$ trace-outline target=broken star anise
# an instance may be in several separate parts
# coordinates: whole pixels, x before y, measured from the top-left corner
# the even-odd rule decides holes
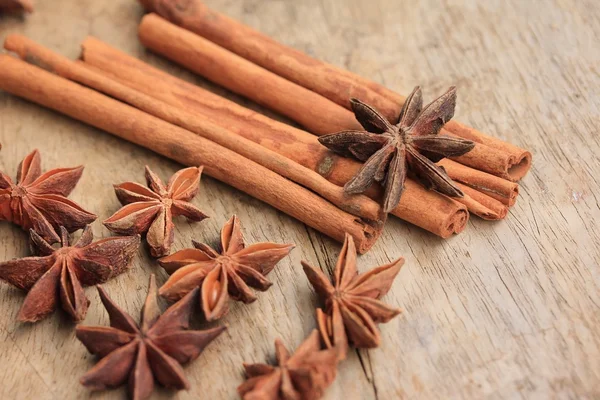
[[[310,282],[319,296],[325,300],[325,312],[317,308],[317,320],[322,337],[327,347],[336,349],[340,360],[345,358],[350,343],[359,348],[371,348],[380,346],[380,332],[375,324],[387,322],[400,313],[399,309],[392,308],[377,299],[388,292],[395,278],[404,263],[404,259],[400,258],[389,264],[377,267],[363,274],[358,274],[356,264],[356,251],[353,239],[347,234],[334,271],[334,281],[333,285],[321,270],[317,269],[302,261],[303,268]]]
[[[276,264],[291,251],[294,245],[290,244],[260,243],[245,247],[239,220],[235,215],[223,226],[221,233],[221,254],[214,250],[206,244],[193,242],[195,248],[182,250],[159,260],[160,265],[171,275],[167,281],[159,290],[160,295],[170,300],[177,300],[195,288],[201,286],[201,300],[203,312],[208,321],[219,319],[229,311],[229,297],[245,303],[251,303],[257,299],[248,286],[252,287],[261,291],[265,291],[273,284],[264,277],[272,271]]]
[[[391,123],[373,108],[357,99],[351,99],[351,105],[357,119],[366,131],[345,131],[319,137],[319,142],[331,150],[347,157],[354,157],[365,163],[354,177],[347,182],[344,188],[347,193],[353,194],[365,192],[374,182],[382,182],[384,186],[383,207],[385,212],[389,212],[397,206],[401,198],[408,169],[428,188],[452,197],[463,197],[463,193],[448,176],[443,167],[438,166],[432,161],[438,161],[442,158],[464,155],[474,147],[474,143],[467,140],[438,134],[444,124],[453,117],[456,101],[456,88],[452,87],[444,94],[423,108],[423,103],[420,87],[416,87],[406,100],[396,121]]]
[[[180,301],[169,308],[161,315],[157,300],[157,291],[154,274],[151,274],[148,292],[141,314],[141,321],[139,325],[113,302],[102,288],[98,286],[99,295],[109,315],[111,327],[95,326],[77,326],[75,335],[85,345],[89,352],[98,356],[102,359],[81,378],[81,384],[93,390],[101,390],[118,387],[128,382],[129,396],[135,400],[148,398],[152,393],[155,380],[165,387],[177,389],[189,389],[189,384],[181,365],[197,358],[208,344],[225,330],[224,326],[203,331],[197,330],[188,330],[190,317],[198,291],[192,291]]]
[[[238,387],[238,392],[244,400],[252,400],[256,399],[267,400],[314,400],[320,398],[331,383],[335,380],[337,364],[336,350],[330,349],[322,350],[318,331],[314,330],[292,356],[279,339],[275,341],[276,355],[278,366],[273,366],[266,364],[244,364],[245,371],[249,379]]]
[[[41,159],[38,150],[34,150],[20,163],[17,173],[17,184],[13,183],[10,177],[0,171],[0,220],[7,220],[20,226],[25,230],[33,229],[45,239],[53,243],[57,243],[60,239],[57,233],[59,226],[63,226],[70,232],[80,229],[92,222],[97,218],[94,214],[87,212],[74,202],[66,198],[76,186],[83,172],[83,167],[65,168],[54,169],[42,174]]]
[[[61,247],[55,248],[34,231],[30,231],[32,248],[39,256],[21,258],[0,263],[0,279],[28,292],[18,316],[19,320],[25,322],[37,322],[54,311],[59,301],[66,312],[78,323],[85,317],[90,302],[85,295],[83,287],[104,282],[124,271],[139,247],[140,240],[139,236],[119,237],[108,237],[92,243],[93,237],[91,226],[87,225],[83,231],[82,235],[74,244],[70,244],[67,230],[61,226]]]
[[[119,201],[125,206],[103,222],[108,229],[119,234],[142,234],[147,232],[146,237],[152,257],[159,257],[169,254],[174,237],[174,225],[171,218],[181,215],[192,221],[200,221],[208,217],[189,201],[198,193],[202,168],[191,167],[180,170],[173,175],[166,186],[159,177],[146,166],[145,172],[148,188],[133,182],[126,182],[115,186],[115,191]]]

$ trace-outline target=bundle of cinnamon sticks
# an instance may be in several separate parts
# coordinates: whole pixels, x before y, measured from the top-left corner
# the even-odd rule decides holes
[[[170,6],[171,2],[144,1],[144,5],[183,27],[178,26],[154,14],[147,15],[140,25],[140,38],[143,44],[215,82],[285,115],[305,127],[307,131],[276,121],[152,67],[93,38],[88,38],[83,44],[82,61],[71,61],[21,36],[11,35],[6,39],[5,48],[18,54],[23,61],[7,55],[0,56],[0,88],[63,113],[188,165],[204,165],[206,173],[268,203],[338,241],[348,232],[354,239],[360,252],[364,253],[373,245],[381,233],[386,217],[379,206],[380,188],[373,188],[364,195],[346,195],[341,187],[361,168],[359,162],[335,155],[320,144],[316,135],[358,127],[345,102],[352,96],[366,99],[391,116],[401,107],[403,98],[380,86],[286,47],[194,1],[188,2],[190,8]],[[446,124],[447,134],[460,136],[478,143],[473,151],[454,160],[444,159],[440,163],[466,194],[463,199],[452,199],[425,189],[409,178],[399,206],[391,213],[444,238],[462,232],[468,220],[469,211],[483,218],[492,220],[504,218],[519,193],[517,180],[527,173],[531,160],[530,153],[455,122]]]
[[[378,84],[310,57],[294,49],[287,47],[260,33],[207,7],[199,0],[189,1],[184,5],[171,1],[141,1],[148,10],[160,14],[164,19],[156,14],[147,15],[139,26],[139,38],[145,46],[220,85],[284,115],[298,123],[315,135],[360,128],[350,109],[350,98],[355,97],[379,110],[391,120],[397,119],[404,97]],[[449,121],[442,131],[443,134],[460,137],[474,141],[476,145],[472,151],[453,160],[444,160],[440,163],[467,194],[461,201],[473,213],[485,219],[495,220],[504,218],[518,195],[518,181],[527,173],[531,165],[531,153],[514,145],[489,136],[455,121]],[[344,179],[329,179],[338,184],[343,184],[355,173],[355,169],[343,175]]]

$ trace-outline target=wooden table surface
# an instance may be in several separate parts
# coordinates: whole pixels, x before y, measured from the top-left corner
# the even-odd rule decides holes
[[[506,220],[493,224],[473,217],[464,233],[445,241],[393,217],[380,240],[358,263],[361,271],[404,255],[406,264],[384,301],[406,311],[382,328],[382,348],[351,352],[326,395],[327,399],[464,398],[600,398],[599,192],[600,58],[600,14],[597,2],[568,0],[522,1],[425,0],[418,2],[386,0],[209,0],[208,5],[291,45],[407,94],[416,83],[424,86],[426,99],[454,84],[459,88],[457,119],[533,151],[535,164],[522,183],[520,197]],[[212,218],[196,224],[177,219],[174,250],[190,247],[191,238],[215,244],[220,227],[234,212],[241,218],[247,242],[294,242],[298,247],[268,276],[275,284],[252,305],[235,304],[224,321],[230,328],[185,370],[193,388],[187,393],[157,389],[155,398],[236,398],[236,388],[243,380],[242,362],[272,360],[277,336],[294,349],[315,326],[314,311],[317,300],[300,266],[302,259],[331,271],[341,246],[269,206],[208,177],[203,177],[201,193],[193,201]],[[111,235],[100,223],[120,207],[110,185],[126,181],[144,182],[143,167],[147,164],[165,179],[182,166],[135,145],[5,93],[0,93],[0,169],[14,177],[18,162],[35,147],[41,151],[44,169],[85,164],[85,173],[71,198],[100,216],[92,228],[98,237]],[[60,312],[34,325],[20,325],[15,318],[25,295],[10,286],[0,283],[0,399],[80,399],[90,395],[77,380],[95,361],[75,338],[72,324]],[[26,18],[0,18],[0,40],[11,32],[22,33],[67,56],[77,58],[81,41],[89,34],[186,79],[247,104],[142,48],[135,34],[143,9],[133,0],[38,0],[36,13]],[[145,297],[149,273],[156,273],[160,284],[167,276],[143,247],[134,261],[132,270],[105,284],[108,293],[136,318]],[[27,234],[7,223],[0,223],[0,260],[29,255]],[[85,290],[92,302],[84,325],[105,325],[109,321],[94,288]],[[125,389],[91,395],[100,399],[123,398]]]

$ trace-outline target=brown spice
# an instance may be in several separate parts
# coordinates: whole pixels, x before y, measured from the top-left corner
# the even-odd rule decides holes
[[[361,253],[368,251],[382,232],[382,221],[373,221],[362,219],[341,210],[318,195],[270,170],[222,146],[95,91],[48,72],[8,55],[0,54],[0,88],[6,91],[67,115],[156,152],[188,166],[204,165],[204,171],[211,176],[267,203],[313,228],[341,242],[345,231],[353,236]],[[225,130],[208,122],[206,128],[215,131]]]
[[[401,310],[393,308],[377,300],[388,292],[404,261],[402,257],[388,264],[373,269],[366,273],[359,275],[356,266],[356,250],[352,238],[346,235],[346,239],[334,270],[334,281],[333,285],[321,270],[313,267],[302,260],[304,271],[318,295],[325,300],[325,312],[317,308],[317,319],[321,335],[327,347],[336,349],[340,360],[345,358],[349,347],[349,343],[358,348],[372,348],[380,346],[381,337],[376,323],[386,323],[401,312]]]
[[[271,82],[273,73],[277,75],[278,80],[283,77],[310,91],[334,102],[344,108],[350,108],[349,98],[356,97],[373,106],[389,119],[395,118],[404,102],[404,97],[376,83],[313,58],[299,51],[283,45],[243,24],[206,7],[201,0],[187,0],[183,2],[176,0],[149,0],[144,2],[146,7],[185,29],[169,26],[153,15],[144,18],[140,26],[140,35],[143,43],[150,48],[233,91],[238,91],[237,81],[246,80],[259,89],[276,84]],[[455,121],[450,121],[442,131],[443,134],[458,136],[476,142],[474,151],[454,159],[463,164],[514,181],[521,179],[531,167],[531,153],[501,140],[489,136]],[[325,134],[345,129],[353,129],[355,122],[348,113],[344,122],[338,118],[330,119],[328,113],[321,113],[319,118],[304,118],[313,107],[313,101],[302,101],[305,97],[303,91],[285,91],[286,95],[266,102],[264,96],[260,96],[267,107],[275,110],[290,107],[289,103],[294,102],[293,113],[285,114],[317,135]],[[210,40],[219,46],[206,46],[203,40],[197,41],[186,30],[192,31],[203,38]],[[229,54],[226,49],[256,64],[251,67]],[[242,94],[257,102],[261,90]],[[268,73],[259,73],[256,65],[266,68]],[[229,72],[226,76],[219,72],[225,68]],[[295,86],[288,85],[287,89],[293,90]],[[337,110],[335,115],[343,116]],[[213,77],[218,74],[218,80]]]
[[[335,380],[337,364],[336,352],[331,349],[321,350],[318,330],[314,330],[292,356],[280,339],[275,341],[277,367],[266,364],[243,364],[249,379],[238,387],[238,392],[244,400],[260,399],[265,400],[314,400],[322,397],[327,387]]]
[[[110,327],[96,326],[77,326],[75,335],[85,345],[89,352],[98,356],[102,359],[81,378],[81,383],[92,390],[102,390],[120,386],[128,382],[131,399],[146,399],[152,394],[155,380],[165,387],[177,389],[189,389],[190,385],[184,374],[181,365],[197,358],[208,344],[225,330],[224,326],[203,331],[197,330],[189,330],[189,319],[198,295],[198,290],[192,291],[180,301],[169,308],[161,315],[157,300],[157,289],[153,273],[150,278],[148,293],[141,315],[141,323],[137,324],[133,319],[113,302],[102,288],[98,286],[99,295],[110,317]]]
[[[189,202],[198,192],[202,168],[190,167],[179,171],[173,175],[166,186],[159,177],[146,166],[146,177],[148,188],[134,182],[126,182],[115,186],[116,195],[124,207],[103,222],[108,229],[119,234],[141,234],[147,232],[146,239],[150,247],[150,252],[153,257],[159,257],[169,254],[174,237],[174,225],[171,218],[181,215],[192,221],[201,221],[208,217],[199,209]]]
[[[301,125],[315,130],[323,134],[337,131],[329,128],[332,124],[340,128],[361,128],[352,117],[352,113],[324,97],[314,92],[285,79],[226,50],[199,36],[187,31],[177,33],[170,29],[174,25],[155,14],[148,14],[142,18],[138,32],[141,43],[158,53],[168,57],[179,63],[193,64],[193,70],[210,80],[233,91],[296,121]],[[184,49],[192,49],[199,54],[206,53],[216,55],[212,57],[206,57],[203,62],[192,62],[185,54]],[[230,73],[233,64],[244,73]]]
[[[239,137],[244,137],[319,173],[333,184],[343,186],[360,169],[360,162],[336,155],[320,144],[314,135],[262,115],[157,69],[90,36],[82,45],[82,66],[103,75],[105,80],[112,78],[131,88],[193,115],[222,126],[231,131],[234,141]],[[399,205],[392,213],[397,216],[442,237],[448,237],[463,230],[468,220],[466,207],[454,200],[433,191],[428,191],[408,177],[405,183],[406,187]],[[18,35],[8,35],[4,47],[18,53],[23,59],[38,58],[59,74],[80,82],[87,86],[93,86],[91,79],[82,79],[82,74],[73,74],[73,68],[67,68],[63,58],[59,61],[30,40]],[[374,187],[365,194],[379,199],[379,187]],[[115,92],[109,92],[111,96],[118,97]],[[345,195],[351,200],[357,197]],[[344,209],[343,204],[335,203]],[[310,188],[306,183],[300,183]]]
[[[438,165],[443,167],[451,178],[458,183],[462,183],[496,200],[509,207],[514,205],[517,199],[519,191],[519,184],[499,177],[482,171],[471,168],[450,159],[443,159],[438,162]]]
[[[363,193],[375,182],[383,182],[385,187],[383,199],[384,212],[389,212],[398,206],[403,191],[408,167],[425,187],[452,197],[463,197],[462,191],[448,176],[443,168],[436,165],[431,161],[439,161],[441,158],[465,154],[473,148],[474,142],[438,134],[446,122],[452,118],[456,102],[456,88],[452,87],[444,94],[424,107],[420,87],[416,87],[405,103],[398,117],[393,124],[373,108],[357,99],[351,100],[353,110],[357,119],[366,131],[349,130],[319,137],[319,142],[333,151],[348,157],[354,157],[365,163],[354,177],[348,181],[344,187],[347,192],[352,194]]]
[[[25,230],[33,229],[42,237],[52,243],[57,243],[60,239],[56,232],[60,226],[65,227],[69,233],[79,229],[96,220],[97,216],[85,210],[74,202],[66,198],[76,186],[83,172],[83,167],[65,168],[54,169],[42,174],[41,157],[38,150],[34,150],[19,164],[16,185],[7,174],[0,172],[0,220],[7,220],[20,226]]]
[[[218,125],[222,124],[223,118],[222,113],[216,110],[208,115],[190,111],[176,107],[116,81],[82,62],[73,61],[54,52],[20,35],[13,34],[6,38],[5,47],[16,52],[25,60],[85,86],[97,90],[147,113],[188,130],[231,150],[313,191],[345,211],[366,219],[375,220],[383,218],[381,208],[378,203],[362,195],[348,196],[341,187],[330,182],[316,172],[300,165],[271,149],[266,148],[250,140],[223,129],[211,129],[211,122]],[[171,88],[169,81],[159,77],[146,84],[152,88],[150,94],[165,93],[164,84]],[[206,91],[200,98],[194,97],[194,101],[210,102],[213,106],[219,103],[221,98]],[[124,71],[128,77],[127,82],[131,83],[141,71],[136,70],[132,75]],[[117,60],[111,56],[111,64],[119,66]]]
[[[348,99],[352,97],[358,98],[373,106],[389,119],[395,118],[406,98],[377,83],[309,56],[299,50],[286,46],[238,21],[209,8],[202,0],[141,0],[140,2],[149,11],[157,13],[164,18],[272,72],[316,93],[346,108],[351,108]],[[463,164],[514,181],[521,179],[531,167],[532,157],[530,152],[452,120],[444,128],[442,133],[455,135],[476,142],[475,151],[455,159]],[[288,97],[297,98],[300,93],[287,93]],[[194,58],[202,57],[194,48]],[[238,66],[232,64],[228,70],[230,72]],[[301,116],[305,111],[298,108],[297,113]],[[236,79],[243,70],[235,72]],[[164,39],[167,44],[174,40]],[[326,123],[327,120],[314,123]]]
[[[77,322],[83,320],[87,312],[89,302],[82,287],[105,282],[109,279],[125,271],[127,266],[139,247],[140,240],[139,236],[105,238],[93,243],[93,234],[89,224],[83,231],[82,235],[74,244],[70,243],[67,230],[60,226],[61,238],[61,248],[55,248],[33,230],[30,231],[32,248],[39,256],[21,258],[0,263],[0,279],[28,292],[18,316],[19,320],[25,322],[35,322],[44,318],[54,311],[59,300],[63,309]]]
[[[245,247],[239,220],[235,215],[223,227],[221,233],[221,254],[203,243],[193,242],[195,249],[185,249],[159,260],[160,264],[171,276],[168,280],[160,289],[160,295],[171,300],[177,300],[196,288],[201,287],[201,298],[202,306],[206,319],[210,321],[220,318],[229,311],[229,297],[247,304],[253,302],[257,299],[248,286],[264,292],[273,284],[264,277],[272,271],[276,264],[292,250],[294,245],[288,244],[260,243]]]

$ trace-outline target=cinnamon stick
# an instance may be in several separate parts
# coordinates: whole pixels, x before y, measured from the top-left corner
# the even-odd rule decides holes
[[[378,203],[363,195],[354,196],[345,194],[342,188],[333,184],[312,170],[304,167],[279,154],[242,137],[238,137],[224,130],[207,129],[203,119],[199,119],[195,114],[182,110],[116,82],[105,75],[91,70],[83,63],[77,63],[50,50],[21,35],[9,35],[5,40],[4,46],[7,50],[15,52],[24,60],[71,80],[104,93],[157,117],[188,130],[225,147],[263,166],[316,192],[343,210],[369,220],[383,220],[382,210]]]
[[[519,192],[519,186],[518,184],[478,170],[469,167],[448,159],[443,159],[437,164],[444,167],[449,175],[454,181],[462,183],[499,201],[507,206],[514,206]]]
[[[485,134],[475,129],[462,124],[460,122],[451,120],[446,124],[445,129],[455,135],[472,141],[479,144],[479,148],[485,146],[496,150],[496,153],[509,156],[504,161],[500,162],[492,163],[480,160],[465,159],[470,155],[468,154],[456,158],[457,161],[475,166],[482,170],[486,170],[508,180],[515,182],[523,178],[527,173],[531,167],[532,161],[532,154],[528,151],[494,137]]]
[[[86,65],[94,67],[125,85],[172,105],[200,116],[220,125],[237,134],[279,153],[320,174],[335,184],[342,186],[361,165],[356,161],[338,156],[321,145],[315,136],[303,131],[269,118],[166,73],[109,46],[94,38],[87,38],[82,45],[83,50],[82,57]],[[407,221],[442,237],[448,237],[463,230],[469,218],[465,206],[435,192],[428,191],[413,181],[407,180],[405,192],[399,206],[392,213]],[[377,190],[372,190],[369,194],[377,198]]]
[[[481,218],[488,220],[497,220],[504,219],[508,212],[508,207],[499,201],[464,184],[457,182],[457,185],[460,187],[464,194],[463,200],[468,207],[478,211],[476,211]]]
[[[179,26],[197,34],[238,55],[276,74],[324,96],[345,108],[350,107],[349,100],[353,97],[358,98],[374,107],[391,119],[398,116],[397,104],[390,105],[386,98],[367,88],[363,85],[356,85],[354,76],[349,72],[313,58],[302,52],[286,46],[259,32],[227,16],[209,8],[200,0],[191,0],[184,2],[173,0],[139,0],[147,10],[155,13]]]
[[[170,23],[154,14],[143,17],[142,24],[147,23],[151,27],[149,31],[140,29],[140,40],[160,53],[168,53],[173,60],[179,63],[185,63],[187,56],[183,49],[193,49],[205,55],[202,62],[194,62],[194,71],[212,81],[275,111],[320,134],[332,133],[337,130],[353,128],[359,129],[360,125],[354,120],[352,112],[337,105],[328,99],[303,87],[285,79],[222,48],[209,41],[191,33],[181,36],[169,29]],[[154,34],[145,35],[150,31]],[[322,115],[328,116],[325,120]],[[245,72],[240,75],[240,70]]]
[[[243,24],[205,6],[201,0],[190,0],[184,3],[174,0],[140,0],[146,9],[157,14],[170,21],[213,42],[222,47],[276,74],[324,96],[345,108],[350,108],[349,99],[355,97],[376,108],[391,120],[397,119],[405,97],[379,84],[347,71],[311,57],[306,54],[277,42],[271,38]],[[456,121],[449,121],[445,128],[449,132],[461,137],[469,139],[486,146],[478,152],[487,159],[472,158],[457,158],[461,163],[516,181],[525,176],[531,165],[531,153],[525,150],[499,139],[491,137]],[[498,152],[506,155],[492,155]]]
[[[327,113],[321,113],[308,119],[304,117],[313,111],[314,92],[310,92],[310,96],[305,98],[306,92],[302,91],[286,92],[286,96],[276,98],[263,95],[262,86],[268,81],[272,90],[296,90],[298,86],[282,84],[282,78],[212,43],[201,37],[174,25],[154,14],[149,14],[143,18],[139,28],[139,34],[141,42],[151,49],[179,63],[214,82],[277,111],[286,102],[292,103],[285,115],[306,127],[312,132],[318,134],[328,133],[348,129],[356,129],[356,122],[352,114],[345,114],[345,122],[342,114],[336,113],[334,118],[330,119]],[[466,165],[512,180],[519,179],[529,170],[531,156],[527,151],[521,155],[520,163],[515,165],[515,157],[507,152],[493,148],[476,140],[476,146],[472,151],[455,159]],[[443,129],[442,134],[455,134]],[[243,85],[249,85],[254,90],[248,90]],[[223,68],[229,70],[227,74],[222,73]],[[344,108],[338,105],[339,110]],[[464,134],[464,130],[458,133]]]
[[[237,80],[250,81],[251,76],[253,83],[257,80],[261,82],[273,79],[273,74],[263,69],[258,76],[254,76],[254,71],[257,71],[256,66],[248,61],[240,62],[239,57],[207,41],[201,37],[178,27],[161,18],[155,14],[149,14],[143,18],[139,28],[140,39],[146,46],[200,74],[240,94],[237,83],[225,80],[219,70],[229,65],[230,71],[229,76],[235,76]],[[482,208],[480,204],[479,207],[471,207],[471,210],[486,219],[500,219],[499,215],[488,209],[482,214]],[[342,130],[340,126],[336,126],[337,122],[329,120],[326,114],[322,114],[320,118],[324,124],[329,124],[331,130]],[[345,183],[353,176],[349,172],[356,173],[358,167],[354,169],[337,169],[337,171],[344,171],[341,181]],[[302,115],[302,110],[312,108],[308,100],[300,102],[294,109]],[[354,129],[355,120],[352,114],[352,122],[348,121],[344,129]],[[479,145],[471,152],[478,155],[485,146]],[[294,93],[293,95],[284,97],[297,99],[302,97],[302,93]],[[256,100],[255,91],[250,91],[246,96]],[[494,157],[485,155],[480,160],[488,160]],[[473,201],[468,201],[463,204],[473,206]],[[295,118],[290,113],[289,118]]]
[[[88,88],[84,87],[20,60],[6,55],[0,55],[0,88],[6,91],[62,113],[156,152],[186,165],[205,165],[204,169],[209,175],[253,196],[292,216],[338,241],[343,241],[345,231],[355,238],[360,252],[365,253],[374,243],[382,231],[381,223],[366,221],[341,210],[319,196],[264,167],[238,154],[193,133],[171,124]],[[224,129],[207,122],[206,129],[219,130]]]

